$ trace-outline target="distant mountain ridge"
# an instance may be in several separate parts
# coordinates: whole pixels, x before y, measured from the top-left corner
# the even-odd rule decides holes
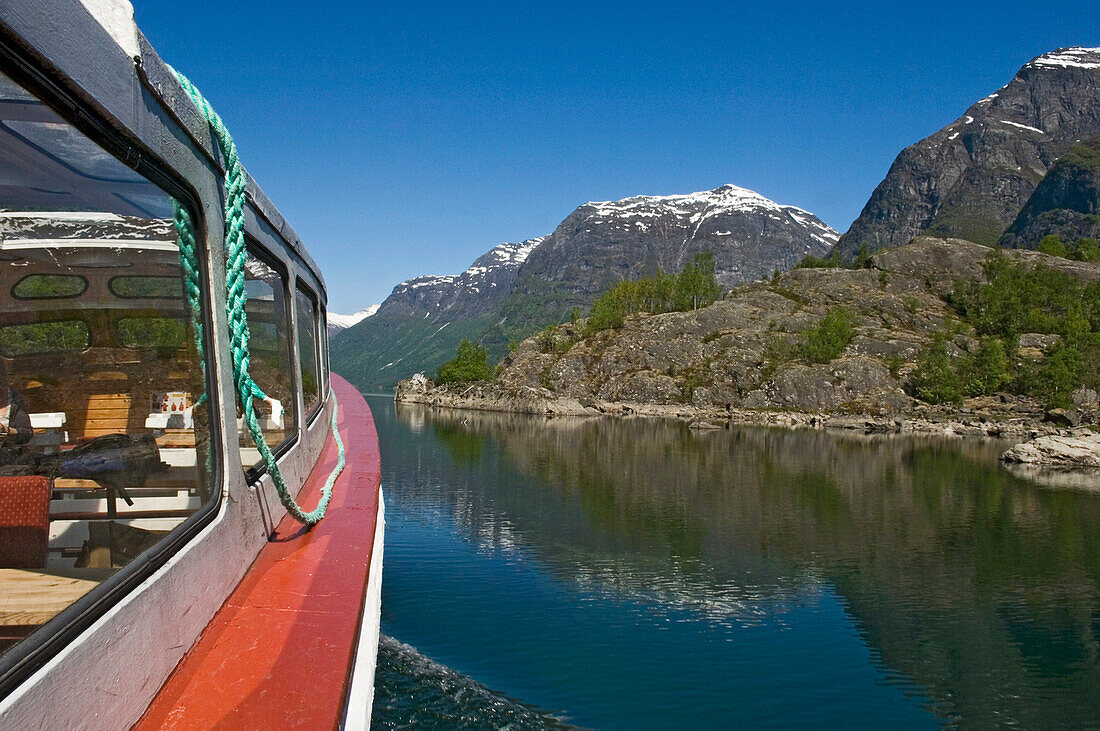
[[[501,243],[475,260],[464,272],[458,275],[423,275],[398,284],[379,308],[380,315],[429,315],[439,316],[447,313],[455,317],[478,317],[508,294],[520,267],[545,237],[538,237],[517,243]]]
[[[373,304],[351,315],[345,315],[332,312],[327,312],[327,329],[330,337],[335,334],[354,325],[363,319],[371,316],[376,313],[380,306],[379,304]]]
[[[530,257],[518,274],[514,288],[502,310],[501,324],[483,338],[500,353],[503,345],[549,323],[562,321],[573,307],[587,308],[599,293],[618,280],[637,278],[660,271],[678,271],[702,251],[714,253],[718,282],[727,287],[770,275],[776,270],[789,269],[808,254],[823,255],[840,238],[837,232],[803,209],[776,203],[753,191],[733,185],[725,185],[713,190],[680,195],[630,197],[619,201],[587,202],[572,212]]]
[[[337,335],[330,343],[330,355],[335,369],[345,374],[363,390],[386,390],[398,380],[420,370],[431,370],[452,356],[461,338],[477,340],[493,324],[522,264],[543,239],[539,237],[516,243],[502,243],[480,256],[460,275],[424,275],[399,283],[374,314]]]
[[[520,339],[547,325],[562,321],[574,305],[585,310],[602,290],[615,281],[653,273],[659,269],[676,272],[703,250],[714,253],[719,281],[727,286],[773,274],[776,269],[788,269],[808,254],[823,255],[840,236],[812,214],[797,207],[780,205],[748,189],[727,185],[713,190],[683,195],[636,196],[622,200],[584,203],[569,215],[551,235],[498,246],[481,256],[461,275],[420,276],[397,285],[375,315],[338,335],[332,342],[333,366],[366,390],[384,390],[417,371],[432,372],[451,355],[462,337],[487,344],[494,358],[502,357],[511,339]]]
[[[902,150],[862,212],[836,247],[845,258],[853,258],[863,245],[872,252],[901,245],[919,235],[955,236],[993,246],[1015,219],[1056,160],[1078,142],[1100,133],[1100,48],[1062,48],[1040,56],[1025,64],[1005,86],[971,106],[961,118],[930,136]]]

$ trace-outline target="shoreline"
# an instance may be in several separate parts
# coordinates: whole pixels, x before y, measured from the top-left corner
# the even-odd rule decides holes
[[[688,404],[660,404],[579,399],[555,396],[547,389],[528,387],[507,390],[481,382],[455,387],[428,387],[424,384],[402,381],[394,396],[395,402],[465,410],[531,414],[548,417],[574,417],[651,418],[680,421],[693,429],[719,429],[734,426],[760,426],[793,429],[826,429],[874,434],[923,434],[1004,439],[1018,443],[1044,436],[1078,437],[1092,432],[1089,428],[1060,426],[1043,420],[1043,414],[1017,414],[934,407],[925,407],[921,412],[885,415],[768,409],[746,409],[696,406]]]

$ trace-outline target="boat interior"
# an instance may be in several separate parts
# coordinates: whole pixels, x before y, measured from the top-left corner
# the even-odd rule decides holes
[[[0,653],[8,649],[163,538],[215,496],[211,434],[201,278],[187,279],[201,254],[180,240],[174,218],[184,204],[121,162],[6,75],[0,74],[0,425],[10,430],[0,437],[0,597]],[[266,394],[256,404],[266,440],[276,452],[294,439],[300,418],[295,391],[301,387],[306,418],[318,411],[322,383],[318,295],[299,279],[291,293],[287,268],[253,241],[245,271],[253,377]],[[236,440],[243,468],[256,470],[261,457],[241,422]],[[298,331],[292,332],[292,307],[297,309]],[[293,369],[295,350],[301,367]]]

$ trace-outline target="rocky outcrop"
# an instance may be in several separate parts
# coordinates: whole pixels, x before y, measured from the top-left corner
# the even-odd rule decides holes
[[[1066,48],[1039,57],[1026,64],[1006,86],[972,105],[960,119],[901,152],[859,216],[839,242],[837,249],[849,260],[865,245],[871,252],[901,245],[922,234],[964,238],[985,244],[993,245],[1013,222],[1053,164],[1076,143],[1100,133],[1100,49]]]
[[[1100,468],[1100,434],[1082,433],[1074,435],[1054,435],[1042,436],[1014,446],[1002,453],[1002,461],[1047,467],[1066,469]]]
[[[961,409],[928,406],[908,396],[902,386],[920,351],[938,330],[954,332],[947,346],[956,354],[974,350],[978,339],[960,322],[946,300],[956,280],[980,279],[991,249],[965,241],[925,238],[875,256],[867,269],[799,269],[734,289],[722,300],[695,311],[628,317],[622,328],[585,336],[583,320],[525,341],[504,360],[496,383],[425,390],[414,399],[419,403],[535,413],[639,414],[687,419],[703,427],[730,421],[791,426],[833,426],[870,431],[924,431],[1026,437],[1059,431],[1059,425],[1042,422],[1044,411],[1037,401],[1008,394],[968,400]],[[814,363],[794,353],[802,336],[838,306],[848,309],[854,319],[854,334],[838,356],[825,363]],[[1100,265],[1071,261],[1031,251],[1015,251],[1009,255],[1026,263],[1043,263],[1089,280],[1100,278]],[[1048,337],[1029,333],[1020,341],[1043,357]]]
[[[1095,238],[1100,236],[1100,134],[1074,146],[1058,160],[1039,184],[1018,216],[1001,240],[1001,246],[1035,248],[1047,235],[1057,235],[1065,243],[1075,242],[1082,237]]]

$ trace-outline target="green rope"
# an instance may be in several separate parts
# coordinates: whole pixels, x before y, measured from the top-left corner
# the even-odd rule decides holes
[[[203,380],[203,392],[193,405],[198,406],[206,400],[206,371],[201,304],[200,273],[197,259],[194,226],[188,209],[173,199],[174,215],[174,223],[177,233],[177,241],[181,265],[184,275],[184,283],[191,314],[192,333],[200,361],[200,370]]]
[[[338,451],[338,464],[326,481],[317,507],[311,512],[304,512],[291,494],[264,436],[254,408],[254,399],[269,399],[250,376],[249,327],[245,309],[246,297],[244,272],[247,251],[244,239],[244,211],[246,176],[231,136],[218,115],[194,85],[184,76],[173,69],[176,78],[212,129],[224,159],[225,169],[225,234],[227,249],[227,296],[226,309],[230,330],[234,380],[245,421],[272,480],[282,503],[293,517],[307,526],[313,526],[324,517],[335,481],[345,465],[344,448],[337,425],[337,401],[333,392],[332,429]],[[194,265],[196,293],[192,301],[192,317],[196,317],[198,270],[194,250],[194,228],[189,215],[180,213],[182,206],[177,206],[176,226],[185,229],[178,237],[182,249],[191,248],[189,252],[181,254],[190,299],[191,295],[190,266]],[[196,341],[201,343],[201,321],[197,321]]]

